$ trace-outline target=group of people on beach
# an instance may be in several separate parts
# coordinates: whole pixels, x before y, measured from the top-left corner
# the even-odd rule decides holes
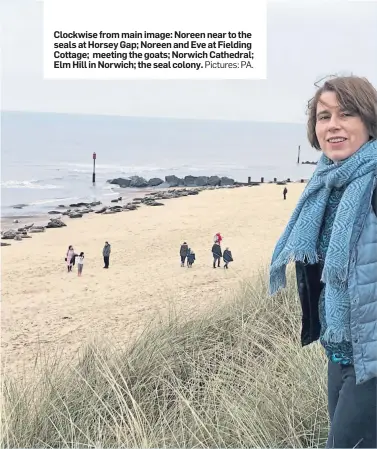
[[[232,253],[228,247],[225,249],[224,253],[222,252],[221,245],[223,238],[220,233],[216,233],[214,237],[214,243],[211,250],[213,257],[213,268],[220,267],[221,258],[223,258],[224,264],[224,269],[229,269],[229,263],[233,261]],[[194,251],[188,246],[187,242],[183,242],[180,248],[181,267],[184,267],[187,259],[187,267],[191,268],[196,258]]]
[[[84,258],[84,252],[75,253],[73,246],[69,245],[65,258],[68,273],[72,272],[72,270],[75,265],[77,259],[78,275],[80,278],[83,270]],[[104,269],[109,269],[109,263],[111,251],[111,245],[106,241],[102,252],[104,261]]]

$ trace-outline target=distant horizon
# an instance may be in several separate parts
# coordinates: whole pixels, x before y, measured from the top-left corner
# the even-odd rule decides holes
[[[242,119],[244,120],[224,118],[205,118],[183,117],[157,116],[127,115],[123,115],[111,113],[96,113],[49,111],[24,110],[0,109],[1,114],[17,113],[18,114],[34,114],[45,115],[66,116],[107,117],[131,119],[141,119],[161,121],[166,120],[170,120],[179,122],[186,121],[209,122],[223,122],[246,123],[251,123],[291,125],[297,125],[306,126],[306,122],[292,122],[259,120]]]

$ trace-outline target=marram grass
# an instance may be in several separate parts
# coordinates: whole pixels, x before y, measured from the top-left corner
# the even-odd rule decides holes
[[[259,276],[242,284],[236,296],[201,315],[188,319],[173,313],[166,319],[148,327],[142,336],[121,350],[106,343],[94,343],[80,351],[76,364],[50,359],[37,373],[25,375],[23,381],[13,379],[5,374],[2,379],[1,443],[3,448],[53,447],[192,448],[291,447],[324,447],[328,428],[326,401],[326,362],[318,343],[302,349],[299,342],[301,319],[294,278],[290,272],[287,290],[273,297],[268,296],[266,272],[261,272]]]

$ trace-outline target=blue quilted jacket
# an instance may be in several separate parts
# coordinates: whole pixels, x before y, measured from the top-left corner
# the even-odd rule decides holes
[[[360,208],[351,239],[351,251],[348,287],[351,300],[351,329],[354,365],[356,376],[356,384],[361,384],[377,376],[377,215],[372,206],[372,195],[376,191],[377,175],[369,187],[367,196]],[[320,280],[321,276],[321,270],[319,264],[311,265],[306,265],[300,262],[296,262],[296,276],[302,311],[302,321],[301,342],[303,346],[318,340],[320,333],[320,326],[318,310],[318,303],[322,285]]]

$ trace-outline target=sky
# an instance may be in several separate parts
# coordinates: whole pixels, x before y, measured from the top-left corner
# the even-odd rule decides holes
[[[158,117],[302,123],[306,122],[305,107],[315,91],[314,82],[329,74],[352,74],[366,77],[377,87],[377,1],[321,0],[268,0],[268,53],[267,80],[175,81],[60,81],[43,79],[43,2],[35,0],[0,0],[1,48],[1,110],[116,115],[139,117]]]

